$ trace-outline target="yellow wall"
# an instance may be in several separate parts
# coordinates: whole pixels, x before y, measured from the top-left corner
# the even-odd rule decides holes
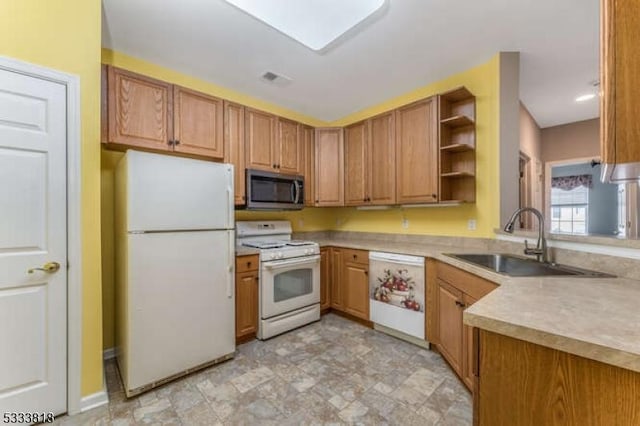
[[[361,211],[351,208],[338,209],[336,218],[341,223],[332,229],[348,231],[421,234],[493,238],[493,229],[499,227],[499,132],[499,54],[489,61],[476,67],[356,113],[332,123],[331,126],[344,126],[423,98],[460,86],[466,86],[476,97],[476,159],[477,163],[476,178],[477,191],[475,204],[452,207],[411,208],[407,209],[396,208],[382,211]],[[476,219],[478,228],[473,232],[467,229],[468,219]],[[401,227],[401,223],[406,218],[409,222],[408,230]]]
[[[102,389],[102,331],[100,214],[100,165],[99,124],[101,19],[101,2],[97,0],[1,0],[0,5],[0,55],[22,60],[79,76],[81,85],[82,191],[82,235],[83,275],[82,294],[83,298],[82,315],[82,395],[89,395]]]

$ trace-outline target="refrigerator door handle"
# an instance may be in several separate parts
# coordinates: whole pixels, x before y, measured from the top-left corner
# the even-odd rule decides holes
[[[234,199],[234,191],[232,187],[228,187],[227,190],[228,203],[227,208],[227,226],[232,227],[233,227],[233,222],[232,218],[235,200]]]
[[[228,234],[228,254],[230,258],[229,261],[228,271],[227,288],[227,298],[233,298],[233,287],[235,283],[234,265],[235,255],[234,234],[230,231]]]

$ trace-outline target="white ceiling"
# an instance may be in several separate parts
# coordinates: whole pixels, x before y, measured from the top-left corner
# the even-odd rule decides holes
[[[577,96],[594,90],[588,83],[598,78],[599,26],[599,1],[592,0],[389,0],[384,11],[320,55],[222,0],[103,0],[103,46],[254,96],[324,121],[332,121],[484,62],[500,51],[521,51],[521,99],[542,128],[599,116],[597,98],[579,105],[574,100]],[[260,77],[267,70],[290,77],[293,81],[284,88],[263,82]]]

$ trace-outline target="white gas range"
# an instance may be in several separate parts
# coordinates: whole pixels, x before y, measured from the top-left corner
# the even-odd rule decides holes
[[[263,340],[320,319],[320,252],[318,243],[309,241],[291,240],[292,225],[287,221],[238,221],[236,225],[236,242],[238,246],[258,248],[260,252],[260,274],[258,338]]]

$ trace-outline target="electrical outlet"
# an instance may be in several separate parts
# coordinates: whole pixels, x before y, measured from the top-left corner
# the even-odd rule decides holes
[[[298,227],[301,229],[305,228],[304,227],[304,221],[303,219],[299,219],[298,222]]]
[[[476,231],[476,220],[474,219],[469,219],[468,222],[468,230]]]
[[[405,219],[402,220],[402,228],[404,229],[408,229],[409,227],[409,220],[405,218]]]

